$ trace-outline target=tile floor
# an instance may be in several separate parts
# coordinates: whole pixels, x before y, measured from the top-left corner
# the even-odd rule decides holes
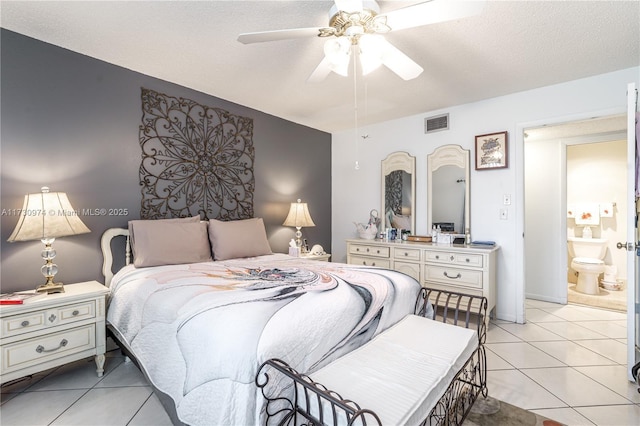
[[[527,324],[522,325],[499,321],[492,322],[487,336],[488,384],[490,394],[498,399],[533,411],[569,425],[636,426],[640,424],[640,394],[626,376],[626,314],[574,305],[565,306],[537,301],[527,300]],[[2,387],[0,421],[1,425],[170,425],[169,418],[143,377],[133,364],[124,360],[117,349],[108,353],[104,378],[96,378],[93,359],[76,362],[35,376],[29,380]]]

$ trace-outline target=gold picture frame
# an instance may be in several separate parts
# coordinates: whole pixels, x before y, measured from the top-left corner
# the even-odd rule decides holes
[[[508,132],[504,131],[475,136],[475,170],[485,170],[503,168],[508,168]]]

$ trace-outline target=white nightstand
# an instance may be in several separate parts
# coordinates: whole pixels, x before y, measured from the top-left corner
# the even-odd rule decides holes
[[[321,261],[328,262],[331,256],[332,255],[327,253],[320,255],[314,255],[310,253],[306,253],[299,256],[304,259],[305,259]]]
[[[65,285],[65,293],[50,294],[43,298],[20,305],[0,305],[0,384],[90,356],[95,356],[98,377],[102,376],[104,369],[106,341],[105,314],[105,299],[109,289],[96,281]]]

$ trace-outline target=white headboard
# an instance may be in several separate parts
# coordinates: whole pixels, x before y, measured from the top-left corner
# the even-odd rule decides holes
[[[103,265],[102,272],[105,278],[105,286],[109,287],[114,274],[112,270],[113,264],[113,255],[111,247],[111,240],[116,237],[121,236],[126,236],[125,253],[125,265],[129,265],[131,262],[131,253],[129,232],[128,229],[120,228],[110,228],[104,232],[101,238],[101,249],[103,257]]]

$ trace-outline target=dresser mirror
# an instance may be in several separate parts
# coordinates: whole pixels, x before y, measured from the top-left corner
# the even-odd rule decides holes
[[[427,217],[429,229],[440,226],[440,230],[464,235],[466,230],[470,230],[469,208],[470,202],[470,170],[469,166],[470,158],[469,150],[462,149],[459,145],[446,145],[438,148],[428,156],[428,200]]]
[[[405,152],[394,152],[387,156],[382,162],[382,187],[381,195],[382,205],[382,231],[386,228],[392,228],[409,230],[414,234],[415,226],[415,166],[416,162],[414,157]]]

